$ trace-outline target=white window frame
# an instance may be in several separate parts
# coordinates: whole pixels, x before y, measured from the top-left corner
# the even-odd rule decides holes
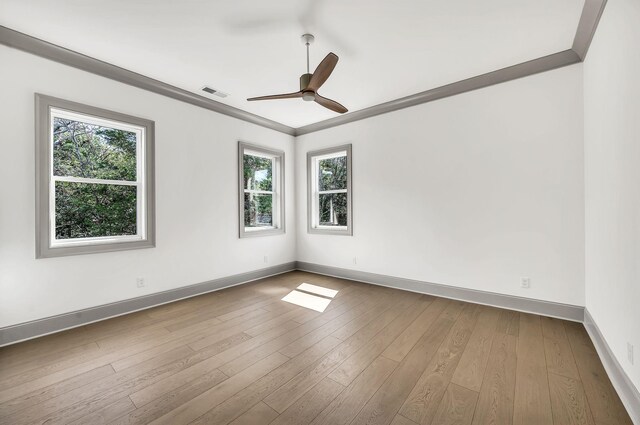
[[[307,162],[308,204],[307,208],[308,212],[308,233],[351,236],[353,234],[352,227],[352,144],[344,145],[307,153]],[[347,157],[347,188],[343,189],[322,191],[319,190],[318,180],[319,164],[321,160],[334,158],[343,156]],[[334,193],[347,193],[347,226],[333,226],[321,225],[319,222],[320,215],[319,210],[319,199],[321,194],[331,194]]]
[[[154,123],[151,121],[40,94],[36,94],[36,161],[37,187],[36,258],[42,258],[154,247],[155,242],[154,149]],[[53,170],[53,118],[62,118],[136,133],[136,181],[111,180],[65,176],[55,176]],[[55,185],[59,181],[66,182],[136,186],[136,235],[129,235],[66,239],[56,239],[56,212]]]
[[[238,166],[239,188],[239,237],[242,238],[258,236],[265,236],[285,233],[285,220],[284,167],[284,152],[255,145],[240,141],[238,144]],[[248,189],[244,187],[244,154],[270,159],[272,162],[272,190],[268,191]],[[244,212],[245,206],[244,197],[246,193],[265,194],[272,194],[272,226],[256,227],[246,227],[244,224]]]

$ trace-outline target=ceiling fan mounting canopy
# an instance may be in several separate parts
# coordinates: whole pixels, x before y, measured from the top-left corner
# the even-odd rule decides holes
[[[320,87],[324,84],[333,71],[338,61],[338,56],[333,53],[329,53],[321,62],[313,73],[309,73],[309,47],[315,39],[313,35],[309,34],[302,34],[301,41],[306,45],[307,53],[307,73],[300,76],[300,91],[292,93],[256,97],[247,99],[248,101],[267,100],[285,99],[292,98],[301,98],[305,101],[314,101],[324,107],[339,113],[344,113],[348,111],[343,105],[333,100],[320,96],[317,92]]]
[[[315,42],[315,37],[311,34],[310,34],[306,33],[308,34],[304,34],[301,36],[301,40],[303,44],[308,45],[313,44],[314,40]]]

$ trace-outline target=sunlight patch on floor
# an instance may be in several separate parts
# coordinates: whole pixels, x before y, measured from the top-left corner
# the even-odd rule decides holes
[[[324,311],[338,291],[323,287],[306,283],[303,283],[296,288],[300,290],[294,290],[281,299],[283,301],[320,312],[324,312]]]

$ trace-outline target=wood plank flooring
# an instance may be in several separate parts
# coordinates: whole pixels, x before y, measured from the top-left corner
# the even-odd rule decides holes
[[[505,425],[632,425],[585,331],[581,324],[428,296],[302,272],[293,272],[97,323],[0,349],[0,424],[254,424],[331,425],[363,424]],[[323,313],[280,300],[303,282],[339,291]]]

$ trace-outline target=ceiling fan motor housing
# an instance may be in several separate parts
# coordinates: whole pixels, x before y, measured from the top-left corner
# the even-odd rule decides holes
[[[315,93],[311,90],[306,90],[309,84],[312,74],[308,73],[301,75],[300,80],[300,91],[303,92],[302,98],[306,101],[311,101],[315,100]]]
[[[307,88],[309,83],[312,76],[312,74],[308,73],[301,75],[300,80],[300,91],[304,91]]]

